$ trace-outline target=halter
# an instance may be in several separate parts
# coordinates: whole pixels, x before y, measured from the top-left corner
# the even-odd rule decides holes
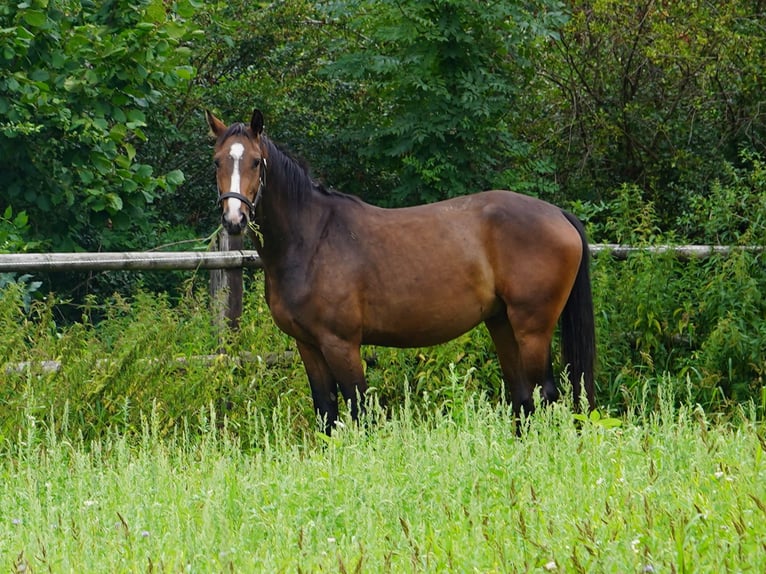
[[[254,200],[250,201],[247,197],[240,193],[236,192],[227,192],[219,195],[217,202],[217,205],[222,205],[224,200],[232,198],[237,199],[247,206],[249,210],[249,220],[252,221],[255,217],[255,211],[262,197],[262,194],[266,184],[266,177],[267,161],[265,157],[261,157],[260,162],[259,185]]]

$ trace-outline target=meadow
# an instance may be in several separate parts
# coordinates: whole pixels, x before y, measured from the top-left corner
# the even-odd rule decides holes
[[[0,458],[0,553],[3,569],[18,572],[746,572],[766,570],[766,466],[762,425],[744,409],[725,423],[711,419],[699,407],[675,406],[670,396],[653,409],[642,408],[622,418],[575,416],[568,405],[557,405],[521,422],[519,435],[506,408],[487,401],[482,395],[457,391],[450,405],[415,407],[409,397],[386,413],[372,405],[370,418],[360,427],[348,422],[331,439],[315,433],[295,436],[287,409],[250,414],[245,422],[258,446],[242,444],[236,432],[210,408],[204,427],[179,426],[168,436],[149,412],[138,432],[116,426],[98,440],[87,441],[52,430],[57,426],[30,414],[15,438],[4,441]],[[461,390],[472,373],[454,374],[448,383]]]
[[[503,401],[499,372],[488,336],[481,328],[439,348],[406,350],[366,349],[370,388],[369,418],[359,427],[347,420],[330,439],[318,432],[306,380],[291,340],[274,329],[256,277],[251,277],[241,330],[223,333],[215,327],[202,279],[193,277],[179,299],[140,291],[129,300],[116,296],[79,305],[80,321],[61,321],[62,302],[52,297],[26,305],[22,288],[10,286],[0,299],[0,568],[20,572],[766,572],[766,482],[762,334],[759,262],[743,256],[721,262],[723,270],[711,274],[712,263],[688,263],[680,273],[673,262],[640,258],[616,265],[598,260],[593,270],[599,335],[599,410],[582,416],[566,400],[517,423]]]

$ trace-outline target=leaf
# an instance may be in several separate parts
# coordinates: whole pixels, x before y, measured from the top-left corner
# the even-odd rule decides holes
[[[108,128],[108,122],[103,118],[95,118],[93,121],[93,125],[102,130],[106,131]]]
[[[129,121],[134,122],[140,123],[144,126],[146,118],[144,112],[140,110],[132,109],[127,111],[126,116]]]
[[[183,37],[186,33],[186,27],[178,23],[170,22],[163,28],[169,37],[173,39],[179,39]]]
[[[19,229],[26,227],[28,223],[28,216],[26,211],[20,211],[14,219],[13,223],[16,228]]]
[[[195,69],[191,66],[179,66],[174,69],[176,74],[180,79],[185,80],[190,80],[194,77],[195,73]]]
[[[131,193],[135,191],[138,187],[138,183],[134,181],[135,180],[129,178],[125,178],[124,180],[123,178],[123,188],[125,192]]]
[[[78,175],[81,182],[85,185],[90,185],[93,181],[94,177],[92,171],[85,169],[78,169]]]
[[[181,170],[173,170],[167,174],[165,178],[167,182],[171,185],[176,186],[181,185],[185,180],[185,176]]]
[[[45,26],[47,21],[47,16],[44,12],[35,10],[24,11],[23,17],[24,21],[31,26],[38,28],[41,28]]]
[[[131,144],[127,142],[123,142],[123,146],[127,155],[128,160],[131,162],[133,161],[136,155],[136,151],[135,147]]]
[[[99,153],[92,153],[91,158],[92,162],[97,171],[103,175],[108,174],[112,169],[112,164],[110,160],[104,155]]]
[[[30,79],[36,82],[47,82],[51,76],[47,70],[38,69],[29,74]]]
[[[91,210],[95,212],[100,212],[104,210],[106,206],[105,199],[102,197],[98,197],[91,201],[89,205]]]
[[[123,207],[123,203],[122,198],[118,195],[113,193],[109,193],[105,195],[106,202],[109,208],[114,211],[120,211]]]
[[[54,68],[59,69],[64,67],[68,60],[66,54],[62,52],[54,52],[51,56],[51,64]]]
[[[154,0],[146,7],[146,13],[147,17],[151,19],[155,23],[161,23],[165,18],[165,11],[164,6],[162,0]]]
[[[64,82],[64,89],[69,92],[77,91],[81,85],[82,87],[82,80],[72,76],[69,76]]]
[[[133,165],[133,171],[136,177],[140,179],[147,179],[151,177],[153,170],[150,165],[143,164]]]
[[[118,142],[122,142],[125,138],[127,133],[127,129],[125,125],[118,123],[113,126],[110,131],[109,136],[112,140]]]
[[[119,168],[121,168],[124,170],[129,169],[131,165],[131,159],[124,155],[119,155],[114,159]]]
[[[131,109],[126,113],[127,121],[125,125],[128,129],[133,130],[137,128],[147,126],[146,121],[144,113],[141,110]]]

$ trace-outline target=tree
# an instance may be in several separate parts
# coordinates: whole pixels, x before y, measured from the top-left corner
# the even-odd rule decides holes
[[[344,24],[347,33],[340,55],[327,71],[331,77],[354,85],[354,110],[340,129],[340,138],[369,164],[377,165],[379,202],[394,205],[430,201],[473,192],[519,177],[513,174],[527,158],[527,148],[517,135],[516,126],[523,120],[515,104],[534,71],[531,57],[543,39],[553,37],[555,28],[566,20],[561,3],[555,0],[480,2],[469,0],[404,0],[390,1],[349,0],[327,3],[328,14]]]
[[[766,117],[762,112],[766,54],[766,37],[763,26],[763,3],[759,0],[732,0],[724,2],[688,2],[645,0],[571,0],[571,19],[548,51],[542,53],[545,82],[537,83],[536,103],[528,102],[529,128],[524,135],[549,150],[555,161],[559,180],[567,197],[608,202],[624,182],[641,188],[643,202],[654,202],[664,229],[672,229],[695,195],[708,193],[712,183],[728,171],[728,165],[741,165],[742,149],[763,153],[766,142]]]
[[[43,239],[50,248],[59,250],[111,248],[131,242],[129,232],[148,224],[147,208],[162,190],[170,190],[184,179],[180,171],[156,175],[151,165],[138,160],[141,145],[147,140],[147,117],[162,97],[162,90],[188,81],[193,74],[181,41],[190,35],[187,19],[195,1],[177,1],[169,9],[162,0],[111,0],[99,3],[82,0],[33,0],[16,5],[0,4],[0,186],[3,203],[27,212],[32,238]]]
[[[143,148],[164,169],[183,169],[186,181],[172,193],[165,194],[156,203],[167,221],[179,230],[185,226],[195,229],[198,235],[208,235],[218,224],[221,214],[214,208],[215,189],[210,147],[203,110],[210,109],[230,121],[247,121],[256,107],[264,112],[268,133],[309,161],[318,177],[326,177],[329,183],[354,192],[360,191],[356,184],[346,187],[345,175],[359,170],[355,155],[337,138],[337,125],[343,122],[350,100],[348,87],[322,73],[323,64],[331,58],[333,38],[339,29],[319,12],[316,3],[305,0],[254,4],[245,0],[232,0],[226,3],[205,3],[195,11],[195,22],[206,34],[191,41],[191,64],[197,72],[190,84],[166,97],[155,119],[165,125]]]

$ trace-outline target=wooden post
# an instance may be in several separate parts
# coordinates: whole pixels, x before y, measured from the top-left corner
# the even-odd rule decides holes
[[[243,267],[223,269],[216,269],[211,272],[210,287],[211,297],[214,307],[214,314],[219,329],[229,328],[234,330],[238,329],[243,307]],[[241,251],[243,247],[243,235],[230,236],[223,228],[217,237],[217,251]]]

